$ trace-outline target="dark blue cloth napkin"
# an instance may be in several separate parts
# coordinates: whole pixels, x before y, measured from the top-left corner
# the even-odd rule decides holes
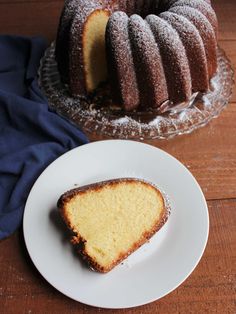
[[[47,102],[40,90],[37,83],[37,71],[40,59],[42,56],[46,47],[46,42],[42,39],[37,37],[33,38],[28,38],[12,36],[0,36],[0,240],[14,232],[21,223],[22,219],[25,202],[33,184],[42,171],[54,160],[67,151],[82,144],[87,143],[87,139],[83,133],[67,121],[48,109]]]

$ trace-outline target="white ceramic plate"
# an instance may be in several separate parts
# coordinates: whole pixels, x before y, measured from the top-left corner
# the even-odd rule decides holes
[[[96,142],[79,147],[65,154],[55,161],[43,172],[34,185],[31,191],[26,204],[23,223],[26,246],[35,265],[39,271],[49,283],[64,294],[73,299],[89,305],[106,308],[127,308],[145,304],[163,297],[181,284],[190,274],[198,263],[204,251],[208,237],[209,221],[207,205],[203,194],[197,182],[188,170],[177,160],[161,150],[149,145],[132,141],[113,140]],[[165,226],[146,244],[128,258],[125,262],[106,274],[97,273],[92,271],[83,264],[73,250],[64,231],[64,225],[61,220],[56,209],[57,200],[61,194],[77,185],[82,185],[119,177],[137,177],[145,179],[155,184],[168,195],[172,205],[172,211],[169,219]]]

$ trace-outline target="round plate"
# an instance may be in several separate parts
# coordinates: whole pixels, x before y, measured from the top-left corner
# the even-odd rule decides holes
[[[69,120],[89,135],[98,134],[112,138],[129,139],[167,139],[179,135],[189,133],[205,125],[214,118],[218,116],[222,110],[226,107],[232,94],[232,88],[234,84],[234,73],[232,65],[221,48],[218,48],[217,55],[217,59],[218,67],[217,72],[210,82],[211,87],[208,93],[202,94],[194,94],[189,102],[184,103],[173,106],[164,105],[163,110],[169,109],[165,112],[161,113],[157,110],[144,111],[138,110],[128,113],[116,107],[112,104],[110,93],[103,86],[91,99],[86,99],[79,97],[72,97],[69,92],[68,86],[62,84],[54,56],[55,44],[53,43],[46,51],[41,63],[39,70],[39,84],[41,88],[48,100],[50,108]]]
[[[133,141],[117,140],[110,140],[92,143],[77,148],[65,154],[55,161],[43,172],[34,185],[29,195],[25,209],[23,226],[26,245],[34,264],[47,281],[62,293],[73,299],[89,305],[106,308],[126,308],[142,305],[157,300],[170,292],[177,287],[188,277],[200,260],[206,245],[208,236],[209,222],[207,205],[203,194],[197,182],[188,170],[177,160],[161,150],[149,145]],[[152,182],[168,195],[171,205],[171,213],[168,221],[160,231],[152,238],[150,242],[144,245],[121,264],[106,274],[100,274],[89,269],[74,252],[61,218],[56,208],[58,198],[66,191],[75,187],[109,179],[120,178],[123,177],[138,177]]]

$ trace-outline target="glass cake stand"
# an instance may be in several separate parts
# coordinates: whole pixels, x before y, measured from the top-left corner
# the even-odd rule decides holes
[[[128,113],[112,105],[109,95],[100,96],[98,92],[95,96],[88,99],[70,96],[67,86],[61,83],[54,55],[55,47],[55,43],[52,43],[41,60],[39,71],[39,84],[43,92],[48,100],[50,109],[55,111],[60,115],[68,119],[74,124],[88,134],[97,134],[108,137],[124,139],[137,139],[141,140],[160,139],[167,139],[182,134],[186,134],[206,125],[209,121],[218,116],[228,103],[231,96],[234,82],[234,70],[229,60],[222,49],[218,48],[217,56],[218,62],[218,69],[216,75],[212,78],[210,91],[204,94],[199,93],[194,95],[188,103],[184,103],[175,107],[167,105],[162,108],[162,112],[156,110],[152,110],[147,112],[140,111],[136,111]]]

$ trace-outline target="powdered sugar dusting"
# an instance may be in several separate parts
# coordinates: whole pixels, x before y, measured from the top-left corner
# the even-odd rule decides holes
[[[78,4],[78,0],[67,0],[66,2],[65,0],[64,9],[63,16],[63,20],[67,20],[72,18],[72,17],[75,13],[77,9]]]
[[[186,42],[188,41],[190,46],[191,44],[192,48],[196,48],[196,42],[204,51],[204,48],[202,40],[196,27],[186,18],[184,16],[178,15],[174,13],[169,12],[165,12],[160,14],[160,17],[165,20],[172,25],[173,28],[178,31],[179,35],[179,37],[180,35],[182,42],[184,38],[186,38]],[[189,39],[191,35],[191,40],[189,40]]]
[[[135,64],[141,102],[145,107],[154,107],[158,106],[162,103],[168,99],[168,93],[166,84],[166,80],[164,72],[163,65],[158,45],[156,43],[155,39],[148,23],[139,16],[137,15],[131,15],[129,23],[129,30],[130,40],[133,52],[134,64]]]
[[[185,49],[189,65],[191,76],[192,83],[192,87],[193,91],[204,91],[208,90],[209,85],[209,81],[206,55],[203,42],[201,37],[197,29],[188,19],[183,16],[170,12],[165,12],[161,14],[160,13],[160,17],[168,22],[178,33]],[[201,77],[201,80],[198,79]],[[191,38],[191,40],[188,39]]]
[[[149,15],[146,19],[150,26],[160,50],[161,55],[165,72],[166,80],[168,88],[169,96],[173,103],[177,103],[188,100],[190,98],[192,90],[191,78],[189,66],[187,57],[185,51],[184,47],[177,32],[171,25],[161,18],[154,15]],[[171,63],[171,69],[169,68]]]
[[[186,6],[177,6],[175,7],[171,7],[169,11],[170,12],[171,12],[182,15],[185,17],[197,27],[197,29],[201,28],[202,30],[204,27],[204,32],[207,33],[212,33],[212,27],[211,25],[203,14],[199,11],[197,9]],[[201,26],[202,24],[202,28]],[[207,24],[207,28],[206,26]]]
[[[211,6],[210,4],[206,3],[206,1],[202,0],[179,0],[173,4],[172,7],[174,7],[178,6],[179,7],[184,6],[196,9],[201,13],[208,19],[215,31],[215,33],[217,33],[218,25],[217,18],[215,12]]]
[[[114,125],[119,125],[117,126],[127,124],[130,122],[130,118],[126,116],[124,117],[122,117],[118,119],[116,119],[113,121]]]
[[[217,48],[216,39],[215,33],[210,23],[206,17],[196,9],[192,8],[186,6],[180,7],[177,6],[170,9],[171,12],[176,13],[182,15],[188,19],[188,20],[194,24],[194,25],[198,30],[203,42],[206,54],[207,60],[209,77],[211,78],[216,71],[217,67],[216,52]]]
[[[110,77],[111,87],[113,91],[113,95],[116,95],[117,103],[120,103],[127,110],[131,110],[139,106],[139,95],[136,76],[135,69],[133,61],[132,54],[129,37],[128,28],[128,23],[129,19],[127,15],[123,12],[118,11],[113,14],[110,18],[108,23],[106,32],[107,50],[108,72]]]

